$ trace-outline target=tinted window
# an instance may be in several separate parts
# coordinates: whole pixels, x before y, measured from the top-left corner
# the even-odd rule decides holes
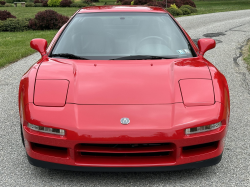
[[[190,49],[189,44],[179,28],[168,14],[162,13],[90,13],[88,14],[78,14],[70,23],[61,36],[52,53],[54,54],[63,53],[68,53],[83,57],[90,59],[111,59],[119,57],[134,55],[143,55],[166,56],[174,56],[177,58],[183,58],[192,57],[191,49]]]

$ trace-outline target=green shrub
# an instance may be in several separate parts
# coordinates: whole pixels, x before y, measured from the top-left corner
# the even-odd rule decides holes
[[[183,15],[187,15],[191,14],[191,11],[187,8],[180,8],[180,9],[183,13]]]
[[[174,4],[176,3],[172,4],[171,3],[170,8],[178,9],[178,7]]]
[[[196,13],[197,11],[197,9],[189,5],[182,5],[181,8],[188,8],[191,12],[192,13]]]
[[[8,3],[12,3],[17,1],[14,0],[5,0],[7,4]]]
[[[178,16],[183,15],[183,12],[179,9],[173,8],[171,7],[166,9],[170,14],[174,16]]]
[[[0,5],[0,7],[4,7],[4,5]]]
[[[15,5],[8,3],[7,3],[3,6],[8,7],[13,7]]]
[[[18,19],[12,18],[10,18],[4,21],[0,21],[0,33],[1,31],[10,32],[16,32],[28,30],[28,26],[29,22],[28,19],[24,18],[16,18]]]
[[[79,7],[79,8],[88,6],[90,6],[86,4],[81,2],[75,2],[77,3],[73,3],[69,6],[72,7]]]
[[[48,4],[49,7],[56,7],[60,6],[60,4],[61,0],[49,0],[47,4]]]
[[[43,7],[43,3],[35,3],[34,6],[37,7]]]
[[[34,7],[36,5],[33,3],[26,3],[25,6],[28,7]]]

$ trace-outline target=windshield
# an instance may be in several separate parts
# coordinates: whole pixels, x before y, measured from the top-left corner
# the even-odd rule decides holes
[[[170,16],[165,13],[134,13],[120,12],[118,13],[96,13],[80,14],[76,15],[64,31],[55,46],[50,56],[62,58],[88,59],[92,60],[95,59],[99,60],[120,59],[126,58],[123,60],[133,59],[133,56],[140,57],[144,57],[149,59],[166,58],[183,58],[192,57],[191,47],[179,28]]]

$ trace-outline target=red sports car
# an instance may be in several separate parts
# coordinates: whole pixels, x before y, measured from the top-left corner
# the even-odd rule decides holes
[[[46,168],[87,171],[161,171],[203,167],[217,164],[221,159],[229,120],[230,106],[228,85],[224,76],[209,62],[203,56],[206,51],[215,47],[215,41],[211,39],[199,39],[197,47],[185,31],[167,11],[157,7],[135,6],[95,6],[79,9],[58,32],[47,49],[47,41],[43,39],[33,39],[30,44],[32,48],[40,52],[41,58],[21,79],[19,90],[19,107],[21,123],[21,133],[29,161],[32,165]]]

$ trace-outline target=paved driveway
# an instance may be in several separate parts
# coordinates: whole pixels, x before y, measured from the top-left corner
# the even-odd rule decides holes
[[[241,48],[250,37],[250,10],[202,15],[178,18],[178,20],[194,40],[205,37],[211,37],[217,41],[217,48],[206,53],[205,57],[210,61],[217,66],[220,71],[225,75],[229,83],[231,100],[231,118],[223,158],[218,165],[206,168],[191,170],[170,172],[142,173],[91,173],[51,170],[33,167],[27,161],[24,149],[21,142],[20,135],[17,97],[19,81],[21,77],[36,60],[39,59],[39,54],[35,54],[23,59],[0,70],[0,186],[96,186],[199,186],[250,186],[250,99],[250,94],[249,75],[241,58]]]

